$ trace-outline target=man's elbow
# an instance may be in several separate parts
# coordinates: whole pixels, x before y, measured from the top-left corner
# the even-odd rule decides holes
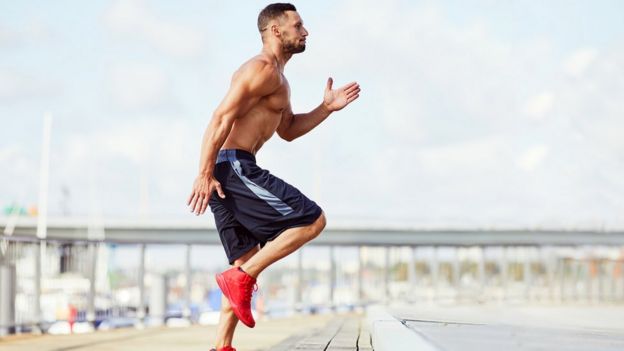
[[[234,119],[235,119],[233,114],[229,113],[225,113],[220,111],[215,111],[213,114],[211,123],[215,129],[228,129],[233,125]]]
[[[296,135],[289,133],[279,133],[280,137],[284,140],[288,142],[290,142],[296,139],[297,137]]]

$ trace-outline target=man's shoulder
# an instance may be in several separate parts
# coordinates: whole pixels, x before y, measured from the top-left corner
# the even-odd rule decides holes
[[[258,55],[253,57],[241,65],[237,72],[238,73],[245,73],[260,74],[260,73],[268,75],[279,75],[279,70],[275,63],[264,55]]]
[[[282,81],[281,74],[274,62],[262,55],[258,55],[245,62],[235,73],[233,79],[244,81],[255,87],[262,87],[262,90],[269,89],[267,90],[272,91],[280,85]]]

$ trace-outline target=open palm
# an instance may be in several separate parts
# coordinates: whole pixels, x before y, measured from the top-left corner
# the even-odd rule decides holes
[[[360,88],[358,83],[352,82],[340,88],[334,89],[332,91],[333,79],[329,77],[327,84],[324,94],[324,104],[332,111],[339,111],[347,105],[359,97]]]

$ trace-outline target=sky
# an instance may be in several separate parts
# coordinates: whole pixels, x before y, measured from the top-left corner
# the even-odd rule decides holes
[[[307,112],[320,104],[326,79],[333,76],[336,87],[355,80],[363,87],[360,98],[303,137],[289,143],[275,135],[257,155],[258,164],[300,189],[324,209],[330,222],[423,227],[624,228],[624,3],[617,1],[401,1],[340,0],[295,3],[309,33],[306,51],[292,58],[284,71],[290,83],[293,111]],[[255,24],[258,12],[268,3],[263,1],[4,1],[0,1],[0,205],[37,206],[43,118],[47,111],[53,116],[50,153],[49,216],[179,219],[213,223],[210,213],[196,217],[184,206],[198,169],[201,138],[214,110],[228,89],[231,73],[262,48]]]

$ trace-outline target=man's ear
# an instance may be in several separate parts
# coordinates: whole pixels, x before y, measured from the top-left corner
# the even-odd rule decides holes
[[[279,26],[275,23],[270,26],[271,33],[272,32],[276,37],[280,37],[281,35],[281,31],[280,33]]]

